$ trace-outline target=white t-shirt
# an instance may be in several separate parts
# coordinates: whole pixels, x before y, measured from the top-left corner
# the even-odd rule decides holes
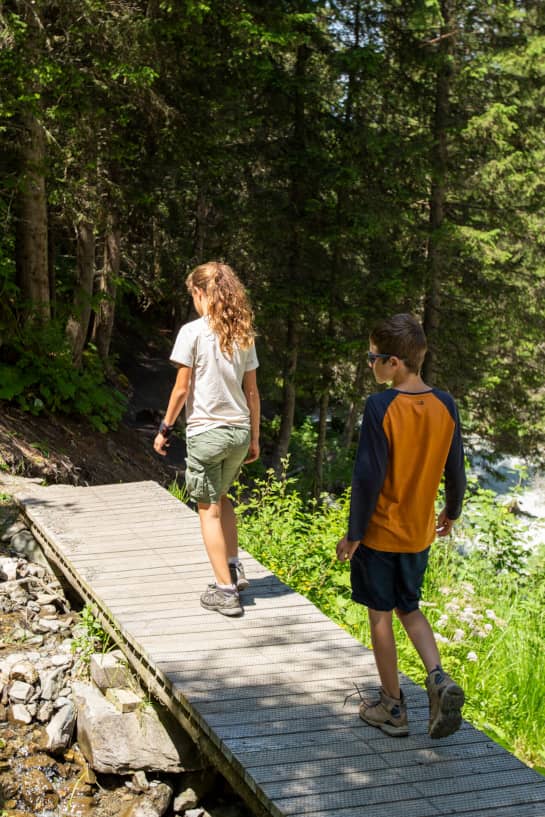
[[[246,372],[256,369],[259,365],[254,343],[247,349],[234,348],[231,359],[222,353],[217,335],[210,329],[207,317],[203,316],[198,319],[185,324],[178,333],[170,358],[173,363],[187,366],[193,369],[186,405],[186,434],[190,436],[221,426],[250,427],[250,419],[249,410],[242,386],[243,377]]]

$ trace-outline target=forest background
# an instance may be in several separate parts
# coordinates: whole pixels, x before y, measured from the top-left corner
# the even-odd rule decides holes
[[[0,399],[16,402],[27,412],[53,411],[86,415],[99,430],[115,427],[124,412],[123,381],[115,370],[119,339],[172,335],[191,313],[183,278],[196,263],[216,258],[231,262],[248,287],[256,313],[267,454],[277,471],[303,418],[315,411],[312,488],[316,496],[331,486],[324,477],[329,423],[336,429],[339,452],[353,442],[365,394],[374,386],[365,376],[369,329],[376,320],[398,311],[412,311],[422,319],[430,341],[424,379],[453,393],[460,403],[465,430],[489,439],[499,449],[539,458],[545,433],[542,363],[545,346],[545,212],[544,208],[545,6],[536,0],[345,0],[277,0],[268,4],[249,0],[5,0],[0,5],[1,45],[0,216],[4,232],[0,260]]]

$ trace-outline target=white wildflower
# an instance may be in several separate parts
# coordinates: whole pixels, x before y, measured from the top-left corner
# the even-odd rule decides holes
[[[452,639],[455,642],[460,642],[464,640],[465,634],[464,630],[459,628],[454,631],[454,633]]]
[[[449,595],[451,592],[450,588],[449,588],[445,586],[440,588],[439,591],[442,595]]]
[[[493,627],[494,626],[490,623],[488,622],[483,625],[483,628],[486,633],[490,633],[492,631]]]
[[[496,615],[494,611],[490,609],[487,609],[485,612],[486,616],[493,621],[497,621],[498,620]]]
[[[475,592],[474,586],[470,582],[464,581],[462,582],[461,583],[461,587],[465,590],[468,595],[473,595]]]
[[[466,656],[467,660],[474,662],[478,662],[478,657],[476,653],[473,651],[469,651]]]
[[[440,643],[448,643],[448,639],[441,634],[436,632],[434,632],[434,636],[437,642]]]
[[[436,626],[437,628],[442,629],[447,624],[448,620],[448,616],[444,614],[442,614],[438,620],[437,619]]]

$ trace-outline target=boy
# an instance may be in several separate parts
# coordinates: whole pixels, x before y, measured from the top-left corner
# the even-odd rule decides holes
[[[392,615],[394,609],[428,671],[426,681],[430,708],[429,733],[432,738],[445,737],[460,728],[464,691],[442,670],[438,649],[431,627],[419,607],[420,592],[427,564],[430,545],[436,535],[447,536],[460,514],[466,485],[463,447],[455,402],[449,394],[426,385],[419,374],[428,347],[424,331],[416,319],[409,314],[398,314],[378,325],[371,333],[368,361],[378,384],[389,383],[391,388],[369,397],[366,403],[354,469],[348,533],[336,546],[339,561],[351,560],[352,599],[368,607],[372,643],[381,686],[378,700],[361,704],[359,712],[362,720],[392,736],[408,735],[407,709],[399,683]],[[445,478],[446,503],[435,524],[435,499],[443,473]]]

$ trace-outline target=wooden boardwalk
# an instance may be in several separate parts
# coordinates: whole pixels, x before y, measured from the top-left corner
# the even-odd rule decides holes
[[[242,554],[252,587],[244,593],[245,616],[233,620],[201,609],[198,597],[211,576],[195,514],[154,482],[76,488],[68,486],[36,487],[17,496],[45,550],[84,599],[90,602],[151,690],[165,703],[258,815],[298,817],[448,817],[545,817],[545,780],[466,722],[457,734],[437,742],[427,736],[427,699],[424,690],[405,678],[404,687],[410,710],[410,737],[394,739],[362,723],[357,716],[358,696],[344,699],[354,691],[354,682],[367,691],[376,689],[377,679],[372,654],[301,596],[290,589],[250,556]]]

